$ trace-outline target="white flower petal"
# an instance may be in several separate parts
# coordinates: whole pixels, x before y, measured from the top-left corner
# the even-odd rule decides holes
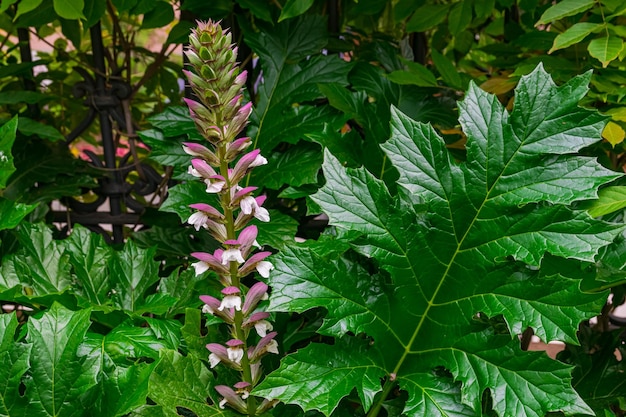
[[[223,252],[222,257],[222,263],[223,265],[227,265],[229,261],[234,261],[238,262],[238,264],[244,263],[245,261],[240,250],[238,249],[228,249]]]
[[[270,271],[274,269],[274,267],[272,263],[268,261],[261,261],[256,264],[256,269],[259,274],[264,278],[268,278],[270,274]]]
[[[234,308],[239,311],[241,311],[241,305],[242,301],[240,296],[238,295],[228,295],[226,296],[225,296],[220,305],[218,308],[219,311],[223,311],[225,307],[226,308]]]
[[[267,334],[267,332],[273,330],[273,327],[271,323],[265,320],[260,320],[254,324],[255,329],[257,333],[260,337],[265,337]]]
[[[270,220],[270,216],[268,210],[264,208],[257,205],[254,211],[254,217],[263,222],[269,222]]]
[[[197,177],[199,178],[203,176],[192,166],[189,166],[187,172],[189,174],[195,177]]]
[[[218,365],[221,361],[219,357],[213,353],[212,352],[209,356],[210,367],[213,368]]]
[[[243,198],[240,202],[240,207],[242,212],[247,215],[252,214],[258,206],[257,202],[256,201],[253,197],[249,196]]]
[[[229,360],[230,360],[236,363],[240,364],[243,357],[244,352],[242,348],[240,347],[229,347],[227,348],[228,356]]]
[[[256,166],[266,165],[268,162],[266,158],[259,154],[260,155],[257,155],[255,159],[250,163],[249,168],[258,167]]]
[[[200,261],[198,262],[192,263],[191,265],[195,270],[195,274],[196,276],[200,275],[210,269],[208,264],[204,262]]]
[[[278,343],[275,341],[277,340],[271,340],[266,346],[266,351],[269,353],[279,354],[278,347]]]
[[[199,231],[201,227],[204,227],[208,218],[208,216],[204,213],[200,211],[199,211],[192,214],[187,221],[188,224],[193,225],[197,232],[198,231]]]

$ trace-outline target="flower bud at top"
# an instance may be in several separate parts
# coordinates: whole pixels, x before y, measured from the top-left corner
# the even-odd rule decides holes
[[[190,36],[190,46],[186,52],[192,72],[185,69],[184,73],[199,102],[191,101],[187,102],[192,117],[207,139],[215,143],[232,141],[245,126],[251,110],[251,103],[242,105],[240,97],[248,74],[244,71],[240,73],[237,61],[237,48],[231,45],[232,36],[227,30],[223,31],[217,22],[209,21],[207,22],[198,22],[198,26]],[[224,127],[223,134],[216,135],[210,127],[216,125]]]

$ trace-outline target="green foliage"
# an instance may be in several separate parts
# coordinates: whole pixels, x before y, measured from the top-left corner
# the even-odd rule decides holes
[[[13,118],[12,120],[3,125],[0,129],[0,188],[5,188],[7,180],[15,170],[11,150],[16,137],[16,133],[18,121],[17,118]]]
[[[193,412],[199,417],[224,416],[238,415],[228,410],[223,410],[217,405],[219,401],[213,388],[215,384],[212,374],[200,360],[192,356],[184,357],[175,351],[166,350],[162,352],[162,358],[159,364],[150,377],[150,389],[151,397],[162,409],[166,416],[178,416],[177,408],[182,407]]]
[[[572,369],[537,353],[523,353],[514,337],[530,326],[543,341],[560,340],[576,344],[577,323],[594,315],[606,294],[585,295],[578,288],[578,281],[563,274],[544,274],[541,263],[546,253],[591,262],[602,247],[610,243],[623,227],[591,219],[586,212],[568,208],[573,201],[594,198],[597,187],[619,176],[589,158],[567,154],[599,139],[605,118],[576,105],[585,93],[589,75],[576,78],[557,88],[541,67],[520,82],[514,107],[510,115],[495,98],[472,86],[461,105],[460,121],[468,138],[468,161],[460,166],[452,162],[440,137],[429,126],[415,122],[396,110],[392,116],[392,138],[381,146],[400,173],[400,195],[392,196],[385,185],[363,169],[346,169],[327,152],[323,168],[327,183],[312,198],[339,228],[360,233],[360,237],[348,239],[354,251],[373,259],[381,270],[374,276],[339,252],[325,250],[326,241],[285,249],[275,258],[277,271],[268,281],[274,290],[270,310],[301,312],[321,305],[329,311],[319,332],[343,340],[334,345],[315,345],[289,357],[257,388],[257,394],[280,399],[331,414],[341,399],[355,387],[366,412],[381,388],[375,381],[387,376],[385,387],[396,383],[409,394],[404,413],[417,416],[438,410],[439,415],[480,413],[483,392],[489,388],[498,415],[543,415],[550,410],[587,414],[590,410],[570,386]],[[367,334],[373,342],[345,341],[348,331],[355,335]],[[503,318],[508,331],[503,332],[484,319]],[[310,376],[285,385],[296,374]],[[443,367],[451,373],[438,376],[436,368]],[[342,379],[346,385],[338,388],[331,381]],[[390,390],[386,389],[376,408]]]
[[[454,0],[347,1],[335,10],[329,2],[281,0],[157,1],[135,0],[1,0],[0,23],[9,36],[0,43],[0,159],[0,300],[32,307],[33,312],[0,315],[0,416],[230,416],[235,412],[220,409],[214,385],[236,383],[232,374],[208,370],[206,343],[230,338],[214,319],[200,312],[198,294],[219,295],[211,274],[196,276],[189,264],[189,252],[215,250],[215,241],[182,225],[191,215],[190,203],[213,201],[186,171],[190,160],[180,143],[202,141],[186,107],[180,106],[181,61],[173,46],[185,42],[193,23],[184,14],[233,22],[233,41],[240,45],[238,61],[248,65],[253,116],[246,133],[269,161],[248,180],[266,195],[273,222],[259,223],[258,242],[274,249],[270,307],[282,354],[262,363],[269,375],[256,392],[303,407],[281,404],[267,414],[281,417],[389,415],[543,415],[549,411],[606,415],[626,409],[622,364],[613,353],[622,350],[623,335],[610,327],[606,291],[619,303],[626,280],[626,246],[620,234],[624,205],[623,179],[594,161],[619,172],[623,170],[625,113],[623,2],[615,0],[499,1]],[[69,149],[64,139],[89,111],[71,92],[80,79],[74,67],[93,68],[89,28],[101,21],[112,76],[129,81],[134,93],[125,114],[135,121],[133,132],[118,132],[121,144],[136,133],[150,149],[138,148],[138,157],[164,175],[159,195],[169,194],[165,202],[142,213],[147,228],[127,232],[128,242],[118,249],[107,246],[102,238],[77,225],[63,241],[46,214],[52,201],[70,198],[88,201],[104,175],[77,158],[78,148]],[[567,347],[556,362],[538,353],[522,352],[516,337],[529,327],[543,340],[565,340]],[[32,40],[53,39],[50,52],[37,51],[36,62],[21,62],[16,29],[28,28]],[[166,41],[151,51],[142,44],[158,27]],[[89,147],[100,143],[96,124],[79,138]],[[321,218],[310,219],[321,210],[330,216],[331,227],[322,232]],[[541,62],[561,87],[557,88],[541,70],[524,79]],[[602,312],[597,326],[577,324]],[[577,107],[579,100],[608,117]],[[310,239],[295,246],[295,235]]]

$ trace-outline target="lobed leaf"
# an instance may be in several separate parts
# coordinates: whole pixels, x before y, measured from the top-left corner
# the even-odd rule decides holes
[[[348,256],[341,236],[331,251],[328,240],[283,250],[272,258],[276,268],[268,280],[273,289],[269,310],[302,312],[319,306],[329,310],[319,332],[338,337],[367,334],[374,342],[360,354],[350,355],[346,345],[318,347],[314,358],[293,354],[257,388],[259,393],[271,394],[283,400],[330,414],[340,399],[332,388],[335,374],[323,372],[324,360],[342,350],[344,363],[338,368],[363,370],[360,379],[351,385],[359,391],[362,378],[373,381],[385,374],[409,394],[403,411],[408,415],[478,415],[481,411],[484,391],[490,391],[494,411],[501,416],[542,416],[551,411],[586,414],[592,412],[571,386],[571,368],[540,353],[523,352],[515,336],[529,327],[546,342],[554,339],[576,344],[577,323],[595,315],[604,302],[605,293],[586,294],[579,291],[580,280],[553,271],[554,257],[593,262],[600,249],[613,241],[625,227],[592,219],[585,211],[571,209],[572,202],[596,198],[599,186],[621,176],[600,166],[594,159],[577,155],[576,151],[599,140],[606,118],[576,105],[586,92],[589,73],[557,87],[541,67],[519,81],[513,109],[509,114],[497,99],[472,85],[460,107],[460,121],[467,138],[467,162],[459,164],[450,157],[444,142],[431,127],[414,121],[397,110],[392,110],[391,139],[381,146],[399,173],[399,195],[392,195],[385,184],[363,169],[349,169],[326,151],[323,167],[326,184],[312,198],[338,229],[350,231],[350,247],[370,259],[382,270],[377,274],[367,273]],[[318,376],[296,384],[286,382],[296,369],[309,369]],[[350,389],[343,387],[338,392],[346,396]],[[363,364],[364,357],[371,358],[371,364]],[[372,394],[382,389],[371,385]],[[362,395],[364,406],[372,404]]]
[[[159,267],[159,263],[153,259],[156,251],[155,247],[145,250],[139,249],[132,241],[128,241],[121,251],[114,252],[109,260],[109,269],[115,288],[113,300],[121,308],[131,311],[135,311],[141,306],[141,302],[148,288],[159,280],[158,271]]]
[[[198,359],[192,356],[184,357],[174,350],[163,350],[161,359],[151,375],[149,385],[149,398],[161,406],[165,416],[178,416],[177,409],[186,408],[199,417],[224,416],[232,416],[237,414],[229,410],[223,410],[217,405],[219,401],[214,389],[215,383],[213,376],[207,367]]]
[[[27,324],[28,330],[27,340],[32,346],[30,365],[31,378],[26,380],[26,396],[28,400],[27,410],[29,415],[57,417],[69,417],[82,416],[86,407],[84,394],[97,383],[96,378],[95,360],[92,358],[78,357],[78,349],[91,323],[89,319],[90,310],[71,311],[56,303],[39,319],[30,318]]]
[[[308,103],[322,96],[318,88],[319,83],[334,83],[347,84],[346,76],[352,65],[335,56],[318,54],[326,45],[328,36],[324,28],[323,18],[319,16],[300,16],[299,18],[285,20],[270,30],[257,33],[246,33],[246,41],[259,56],[263,72],[263,82],[259,87],[258,98],[252,114],[248,134],[253,140],[254,146],[267,153],[281,142],[295,143],[309,134],[318,131],[324,123],[330,123],[338,129],[343,123],[343,117],[328,106],[313,106]]]
[[[6,417],[18,415],[19,412],[25,408],[25,399],[20,393],[22,378],[29,368],[29,359],[31,352],[32,344],[24,343],[15,343],[15,334],[18,327],[18,321],[14,312],[10,314],[0,314],[0,362],[3,365],[0,369],[0,416]]]

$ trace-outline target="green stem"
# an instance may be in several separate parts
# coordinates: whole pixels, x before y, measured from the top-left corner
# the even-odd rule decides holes
[[[367,415],[367,417],[376,417],[380,411],[384,402],[387,398],[391,391],[395,385],[395,382],[388,377],[383,387],[382,393],[379,399],[370,410]]]
[[[226,149],[225,145],[220,145],[217,150],[217,155],[221,162],[220,167],[220,173],[225,179],[226,183],[225,190],[220,199],[225,218],[225,225],[227,233],[227,239],[231,240],[236,240],[236,233],[233,209],[231,207],[231,195],[230,191],[232,186],[228,173],[229,166],[225,158]],[[253,385],[253,381],[248,353],[247,336],[246,332],[242,325],[244,318],[242,311],[235,311],[234,324],[233,322],[234,335],[237,339],[243,342],[243,349],[244,353],[241,360],[242,374],[242,380]],[[231,285],[241,289],[240,279],[238,275],[238,265],[236,261],[231,261],[229,267],[230,271]],[[255,417],[257,408],[256,401],[254,396],[249,396],[247,400],[248,417]]]

